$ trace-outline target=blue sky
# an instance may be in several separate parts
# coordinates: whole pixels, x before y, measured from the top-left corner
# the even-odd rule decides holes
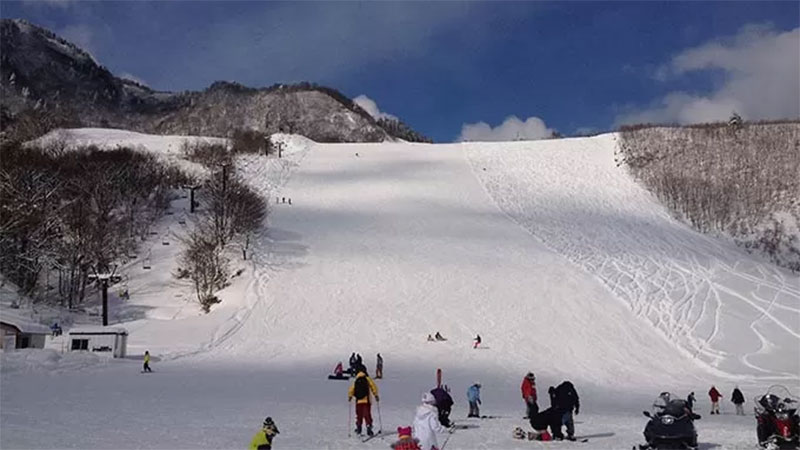
[[[728,117],[733,109],[750,119],[800,115],[800,2],[557,2],[553,3],[487,2],[282,3],[217,1],[175,2],[3,1],[0,8],[2,18],[23,18],[50,29],[88,50],[115,74],[134,77],[159,90],[197,90],[217,80],[230,80],[253,86],[307,80],[334,87],[352,97],[367,95],[382,111],[398,117],[438,141],[540,137],[554,129],[566,134],[595,129],[605,130],[627,122],[645,121],[686,123]],[[519,118],[502,124],[510,115]]]

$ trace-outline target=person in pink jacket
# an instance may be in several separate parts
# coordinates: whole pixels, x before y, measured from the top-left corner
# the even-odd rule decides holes
[[[712,386],[708,393],[712,405],[710,414],[720,414],[719,407],[719,401],[721,397],[722,399],[722,395],[712,384]]]

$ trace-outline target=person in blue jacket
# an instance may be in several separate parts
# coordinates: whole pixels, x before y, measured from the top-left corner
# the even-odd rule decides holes
[[[481,402],[480,397],[480,392],[481,384],[478,382],[469,387],[467,391],[467,396],[470,408],[470,411],[467,417],[480,417],[479,406]]]

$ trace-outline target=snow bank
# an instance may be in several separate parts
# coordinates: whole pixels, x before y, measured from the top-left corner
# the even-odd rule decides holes
[[[0,353],[0,372],[6,374],[19,372],[24,373],[33,373],[63,371],[69,371],[88,368],[93,366],[109,364],[110,359],[91,352],[69,352],[63,353],[50,349],[19,349]]]

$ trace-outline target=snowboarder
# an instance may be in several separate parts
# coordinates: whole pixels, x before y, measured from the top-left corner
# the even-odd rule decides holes
[[[445,431],[443,424],[439,421],[437,412],[436,399],[431,393],[424,393],[422,397],[422,403],[417,409],[413,424],[413,436],[418,439],[422,450],[439,450],[436,433],[441,433]]]
[[[377,355],[375,378],[377,379],[381,379],[383,374],[383,359],[379,352]]]
[[[271,450],[274,438],[279,432],[271,417],[267,417],[264,421],[260,430],[255,434],[250,443],[249,450]]]
[[[735,404],[736,408],[736,415],[745,415],[743,405],[745,403],[745,399],[741,391],[737,385],[733,391],[731,401]]]
[[[429,334],[427,338],[427,341],[429,342],[433,342],[436,340]]]
[[[563,439],[563,435],[561,429],[561,425],[565,425],[567,430],[567,439],[572,441],[576,440],[574,436],[575,431],[574,427],[573,410],[575,415],[579,414],[580,403],[578,395],[573,385],[570,381],[565,381],[556,387],[555,392],[553,411],[562,418],[557,428],[553,430],[553,435],[555,439]]]
[[[532,372],[528,372],[522,381],[521,388],[522,397],[526,405],[526,414],[525,419],[528,419],[534,415],[538,411],[537,398],[537,394],[535,382],[535,377]]]
[[[722,398],[722,394],[712,385],[712,386],[708,393],[712,404],[710,414],[720,414],[719,409],[719,399]]]
[[[421,450],[418,439],[412,437],[412,427],[398,427],[397,430],[398,437],[399,439],[394,443],[390,446],[394,450]]]
[[[350,387],[348,393],[348,403],[355,397],[356,399],[356,434],[361,434],[362,426],[362,422],[366,422],[367,428],[367,436],[374,436],[372,428],[373,422],[371,412],[370,391],[375,398],[376,402],[379,402],[378,390],[373,380],[366,374],[366,370],[360,370],[357,374],[354,382]]]
[[[557,429],[560,433],[561,423],[561,418],[551,407],[536,413],[530,418],[530,424],[535,431],[529,435],[530,440],[551,441]],[[548,427],[550,428],[550,432],[548,432]]]
[[[692,392],[687,396],[687,400],[686,400],[688,408],[691,410],[693,410],[693,406],[696,401],[695,393],[693,392]]]
[[[438,410],[438,419],[441,424],[446,427],[450,427],[451,425],[449,418],[452,406],[454,403],[452,398],[449,393],[449,389],[446,384],[442,387],[438,387],[430,391],[430,394],[434,397],[436,406]]]
[[[328,379],[337,380],[346,380],[350,377],[344,374],[342,362],[340,362],[342,361],[338,362],[334,369],[334,373],[333,374],[328,376]]]
[[[481,403],[480,396],[480,392],[481,384],[477,382],[467,389],[467,396],[470,408],[470,411],[467,417],[474,417],[479,418],[480,416],[479,406]]]
[[[481,343],[481,339],[480,335],[476,335],[476,339],[475,337],[474,342],[473,348],[475,349],[479,348],[478,347]]]
[[[144,355],[143,367],[143,371],[141,372],[152,372],[152,371],[149,365],[150,360],[150,356],[149,351],[146,351]]]

